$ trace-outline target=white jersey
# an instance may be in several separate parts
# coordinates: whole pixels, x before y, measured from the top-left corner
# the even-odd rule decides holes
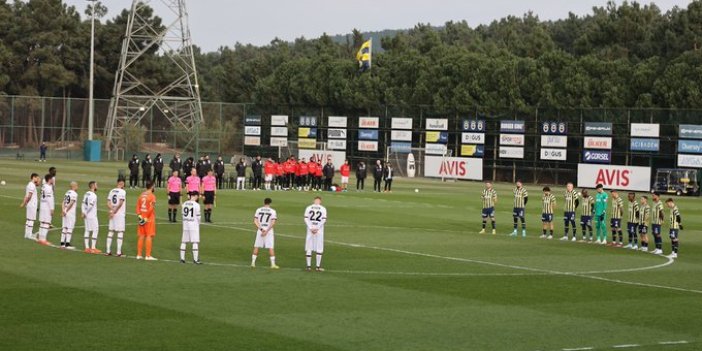
[[[87,191],[84,196],[82,203],[82,214],[85,216],[86,220],[97,220],[97,197],[95,193],[91,191]]]
[[[305,223],[307,227],[307,232],[305,246],[305,251],[310,252],[314,251],[321,254],[324,250],[324,227],[327,217],[327,213],[326,208],[320,205],[311,205],[306,208],[304,216]],[[315,229],[317,230],[316,235],[311,231]]]
[[[54,193],[54,189],[52,183],[46,183],[42,185],[41,194],[41,209],[45,208],[49,210],[54,210],[55,206]]]
[[[195,201],[189,200],[182,203],[182,213],[183,233],[181,242],[185,243],[189,242],[194,243],[200,243],[200,233],[199,229],[201,217],[201,209],[199,203]]]
[[[38,199],[37,188],[34,182],[30,181],[26,187],[26,195],[24,196],[28,196],[32,195],[26,206],[34,208],[36,211],[36,209],[38,205]]]
[[[114,217],[118,217],[123,218],[126,216],[126,192],[124,189],[116,188],[110,191],[108,195],[107,199],[110,203],[113,209],[119,205],[120,201],[123,201],[122,205],[114,215]]]
[[[261,207],[256,210],[254,217],[260,223],[260,228],[265,229],[270,228],[277,219],[277,212],[273,209],[269,207]],[[271,229],[264,237],[262,234],[262,230],[257,230],[254,246],[258,248],[274,249],[275,244],[274,231]]]
[[[68,217],[75,218],[76,214],[77,200],[78,196],[77,192],[76,192],[72,190],[68,190],[65,194],[64,196],[63,203],[63,210],[72,204],[71,208],[66,211],[66,217]]]

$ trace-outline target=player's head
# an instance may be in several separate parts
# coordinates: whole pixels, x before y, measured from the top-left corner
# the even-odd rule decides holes
[[[584,189],[581,191],[582,197],[586,198],[589,197],[589,193],[587,189]]]
[[[567,186],[567,190],[569,191],[572,191],[574,188],[574,184],[572,182],[568,182],[566,188]]]
[[[673,208],[675,205],[674,200],[671,198],[669,198],[666,200],[666,204],[669,208]]]
[[[261,160],[261,156],[259,155],[257,155],[256,158],[256,160]]]
[[[46,183],[50,183],[52,178],[54,177],[50,174],[48,173],[44,176],[44,180]]]
[[[221,155],[218,155],[217,159],[218,161],[222,161],[223,160]]]
[[[51,167],[48,169],[48,173],[52,175],[53,176],[55,176],[57,172],[57,171],[56,167]]]
[[[145,156],[146,159],[150,159],[151,158],[150,154],[147,153]]]
[[[177,177],[178,177],[179,173],[179,172],[178,170],[174,170],[172,173],[172,176]]]
[[[160,159],[162,156],[159,152],[156,156],[157,159]]]
[[[344,162],[345,165],[348,165],[349,164],[349,160],[347,158]]]
[[[90,190],[94,192],[97,191],[97,182],[95,181],[90,181],[88,184],[89,191]]]
[[[40,180],[40,178],[38,174],[36,173],[32,173],[30,176],[30,180],[37,185],[39,184]]]
[[[125,181],[122,177],[118,178],[117,183],[117,188],[122,189],[123,189],[125,185]]]
[[[381,165],[381,160],[376,160],[376,165]]]
[[[600,193],[604,192],[604,188],[603,184],[597,184],[596,189],[597,192]]]
[[[653,191],[652,196],[653,201],[658,202],[660,199],[660,193],[656,192],[654,192]]]
[[[544,187],[542,188],[544,189],[542,189],[545,194],[551,193],[549,192],[551,191],[550,187],[546,186]]]
[[[192,201],[198,201],[199,197],[199,193],[197,192],[193,192],[189,193],[189,199]]]
[[[193,168],[191,170],[191,174],[192,176],[196,176],[197,174],[197,169]]]
[[[133,154],[132,159],[135,160],[138,158],[137,155],[138,154]]]
[[[265,198],[264,201],[264,205],[268,206],[272,203],[272,199],[270,198]]]
[[[151,181],[147,181],[145,185],[145,187],[147,191],[152,191],[153,193],[154,187],[154,183]]]
[[[180,156],[180,153],[176,153],[175,156],[175,158],[180,158],[181,154]]]
[[[209,161],[210,159],[209,155],[205,155],[204,159]]]
[[[640,197],[640,203],[643,204],[647,204],[648,202],[648,197],[644,195]]]
[[[239,162],[243,164],[245,162],[244,158],[241,158]]]
[[[208,176],[212,176],[213,174],[213,170],[211,169],[210,168],[207,172]]]
[[[521,188],[523,185],[523,184],[521,180],[517,180],[516,183],[517,188]]]
[[[78,188],[78,183],[75,181],[71,181],[69,186],[71,190],[76,191]]]
[[[619,198],[619,193],[615,190],[611,190],[612,197],[615,199]]]
[[[488,181],[486,182],[485,183],[485,187],[488,189],[492,189],[493,185],[492,182]]]
[[[318,196],[314,198],[314,204],[316,205],[320,205],[322,202],[322,198]]]
[[[627,195],[628,200],[631,202],[635,201],[635,196],[637,195],[633,192],[629,192]]]

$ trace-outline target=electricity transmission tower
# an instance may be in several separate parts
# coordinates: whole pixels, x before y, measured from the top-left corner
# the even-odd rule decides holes
[[[203,119],[197,73],[194,58],[185,0],[133,0],[122,45],[120,62],[116,74],[113,92],[105,129],[106,133],[105,145],[109,155],[124,149],[126,140],[125,128],[129,126],[139,126],[143,118],[156,109],[168,120],[175,131],[192,131]],[[166,58],[171,70],[168,75],[168,81],[160,82],[144,73],[143,62],[153,59],[154,54]],[[150,19],[148,8],[164,10],[162,24]]]

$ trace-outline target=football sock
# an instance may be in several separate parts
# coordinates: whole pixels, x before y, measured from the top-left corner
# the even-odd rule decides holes
[[[496,222],[494,221],[492,221],[492,229],[496,229]]]
[[[526,230],[526,226],[525,219],[523,218],[521,219],[522,225],[522,229],[525,230]]]
[[[630,244],[634,242],[633,236],[630,230],[628,233],[629,238],[629,242]]]
[[[617,230],[618,234],[619,243],[623,243],[623,234],[621,230],[619,229]]]
[[[308,251],[306,254],[306,266],[309,267],[311,266],[311,258],[312,256],[311,251]]]
[[[655,245],[656,249],[662,249],[662,240],[661,236],[655,236]]]
[[[482,223],[482,228],[485,229],[486,227],[486,220],[483,220]]]
[[[550,236],[553,236],[554,230],[550,230],[549,233]]]
[[[172,220],[172,209],[169,208],[168,211],[168,216],[169,222],[172,222],[173,218]]]
[[[64,246],[66,242],[65,240],[66,238],[66,233],[64,232],[62,232],[61,237],[61,242],[60,240],[61,246]]]
[[[672,242],[672,251],[677,254],[678,252],[678,247],[679,243],[677,240]]]
[[[255,265],[257,259],[257,255],[252,255],[252,259],[251,264],[254,265]]]
[[[185,260],[187,245],[185,242],[182,242],[180,246],[180,259],[184,261]]]
[[[152,252],[152,243],[153,245],[152,239],[151,237],[147,237],[146,240],[146,255],[147,257],[151,256]]]
[[[87,230],[84,235],[84,243],[85,249],[90,249],[90,234]]]
[[[612,232],[612,242],[616,242],[617,238],[616,230],[613,229]]]
[[[637,235],[633,235],[633,238],[634,244],[638,244],[638,237]]]
[[[111,253],[111,249],[112,241],[114,233],[111,231],[109,231],[108,234],[106,242],[106,253]]]
[[[514,230],[516,231],[518,227],[518,217],[513,217],[514,226]]]
[[[317,253],[316,256],[316,265],[317,267],[321,267],[322,255],[322,253]]]
[[[192,243],[193,260],[195,261],[199,261],[199,244],[197,243]]]
[[[66,233],[65,243],[66,245],[70,245],[72,237],[72,233]]]
[[[144,244],[144,238],[143,236],[139,236],[137,246],[137,254],[138,256],[142,256]]]
[[[117,235],[117,254],[122,254],[123,235],[123,232],[118,232]]]
[[[270,256],[271,267],[272,266],[276,265],[275,264],[275,256]]]
[[[98,236],[98,231],[96,230],[92,232],[92,249],[96,249],[97,242]]]
[[[33,231],[34,221],[30,220],[28,220],[26,221],[25,234],[25,238],[31,238],[33,234],[32,231]]]
[[[39,240],[45,240],[47,234],[47,230],[44,223],[41,223],[40,226],[38,237]]]
[[[542,229],[543,235],[543,236],[547,236],[546,235],[547,230],[546,229]]]

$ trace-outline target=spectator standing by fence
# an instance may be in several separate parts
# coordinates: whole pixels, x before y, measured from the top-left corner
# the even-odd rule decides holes
[[[214,171],[216,178],[217,184],[217,188],[222,190],[223,186],[223,182],[225,170],[225,164],[223,160],[221,155],[220,154],[214,164]]]
[[[153,166],[154,170],[154,176],[153,181],[156,185],[157,189],[162,187],[163,178],[163,174],[162,176],[164,166],[164,162],[160,153],[159,152],[154,160]]]
[[[236,186],[235,190],[245,190],[246,174],[246,169],[247,167],[244,158],[241,158],[239,162],[236,166],[235,168],[237,175]]]
[[[364,188],[365,179],[367,176],[367,168],[364,162],[362,160],[358,165],[356,170],[357,186],[356,185],[357,191],[361,191],[365,189]]]
[[[45,142],[42,142],[39,148],[40,153],[39,162],[46,162],[46,155],[48,148],[48,147]]]
[[[134,188],[138,186],[139,172],[140,163],[137,155],[135,154],[134,153],[131,159],[128,164],[129,171],[130,173],[129,182],[130,188]]]
[[[374,183],[374,191],[378,192],[382,191],[381,187],[383,175],[383,168],[382,164],[380,160],[377,160],[375,165],[373,169]]]

